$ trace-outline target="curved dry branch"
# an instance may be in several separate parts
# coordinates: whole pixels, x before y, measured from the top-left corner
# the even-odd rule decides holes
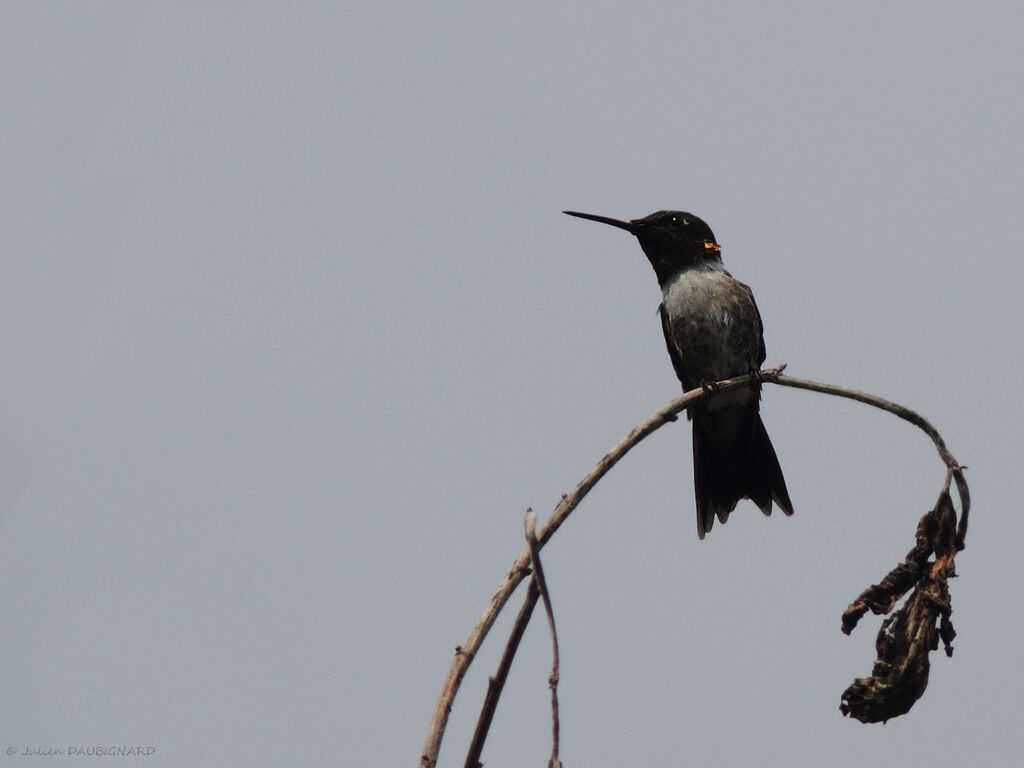
[[[957,551],[963,550],[966,536],[970,503],[969,491],[963,472],[964,467],[958,463],[933,425],[921,415],[914,411],[891,401],[855,390],[824,383],[782,375],[781,371],[785,366],[761,373],[762,380],[789,387],[798,388],[855,400],[889,412],[917,426],[931,438],[942,460],[954,479],[961,502],[961,513],[956,537]]]
[[[890,401],[843,387],[781,375],[785,365],[718,382],[705,389],[692,390],[664,405],[634,429],[605,455],[569,494],[564,495],[537,537],[538,550],[543,547],[596,483],[636,444],[668,422],[675,421],[679,412],[701,400],[719,393],[767,382],[853,399],[892,413],[916,425],[932,438],[950,476],[955,480],[962,505],[959,528],[955,533],[955,547],[957,551],[963,549],[969,508],[969,494],[962,467],[955,461],[938,432],[928,421],[915,412]],[[463,645],[455,647],[455,655],[445,680],[432,717],[420,762],[421,768],[434,768],[453,702],[467,670],[500,612],[517,587],[530,572],[531,555],[528,548],[514,562]],[[951,638],[952,630],[950,625],[942,636]],[[936,510],[943,506],[941,497]],[[947,619],[949,610],[947,605],[944,615]],[[949,482],[947,477],[946,494],[947,499]],[[948,568],[951,573],[951,557]]]

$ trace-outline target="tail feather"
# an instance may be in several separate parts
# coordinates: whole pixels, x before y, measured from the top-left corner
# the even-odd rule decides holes
[[[700,410],[693,413],[693,454],[698,536],[702,539],[711,528],[716,517],[722,523],[726,522],[730,513],[741,499],[749,498],[767,515],[771,514],[773,501],[788,516],[793,510],[780,465],[755,403],[748,407],[715,411]]]

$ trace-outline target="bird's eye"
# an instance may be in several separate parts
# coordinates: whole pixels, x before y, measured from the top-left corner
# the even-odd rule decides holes
[[[674,215],[670,217],[670,224],[674,226],[684,226],[689,225],[689,220],[684,217]]]

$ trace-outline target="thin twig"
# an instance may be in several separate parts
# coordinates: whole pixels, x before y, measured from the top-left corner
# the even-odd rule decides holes
[[[557,690],[559,679],[559,651],[557,634],[551,601],[542,566],[536,532],[536,513],[531,509],[527,511],[525,522],[525,531],[534,572],[533,581],[537,584],[544,604],[552,639],[552,671],[548,681],[551,692],[552,722],[552,752],[549,761],[549,768],[560,768],[559,751],[559,712]]]
[[[496,673],[488,682],[488,688],[465,762],[465,768],[481,768],[480,757],[502,692],[514,658],[539,596],[540,591],[535,580],[531,580],[524,602],[515,621]]]

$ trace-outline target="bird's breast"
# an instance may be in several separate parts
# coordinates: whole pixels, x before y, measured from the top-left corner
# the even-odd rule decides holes
[[[693,382],[683,382],[691,385],[728,378],[746,373],[758,367],[761,344],[760,320],[749,289],[722,269],[694,269],[681,272],[663,286],[663,310],[666,314],[670,340]]]

